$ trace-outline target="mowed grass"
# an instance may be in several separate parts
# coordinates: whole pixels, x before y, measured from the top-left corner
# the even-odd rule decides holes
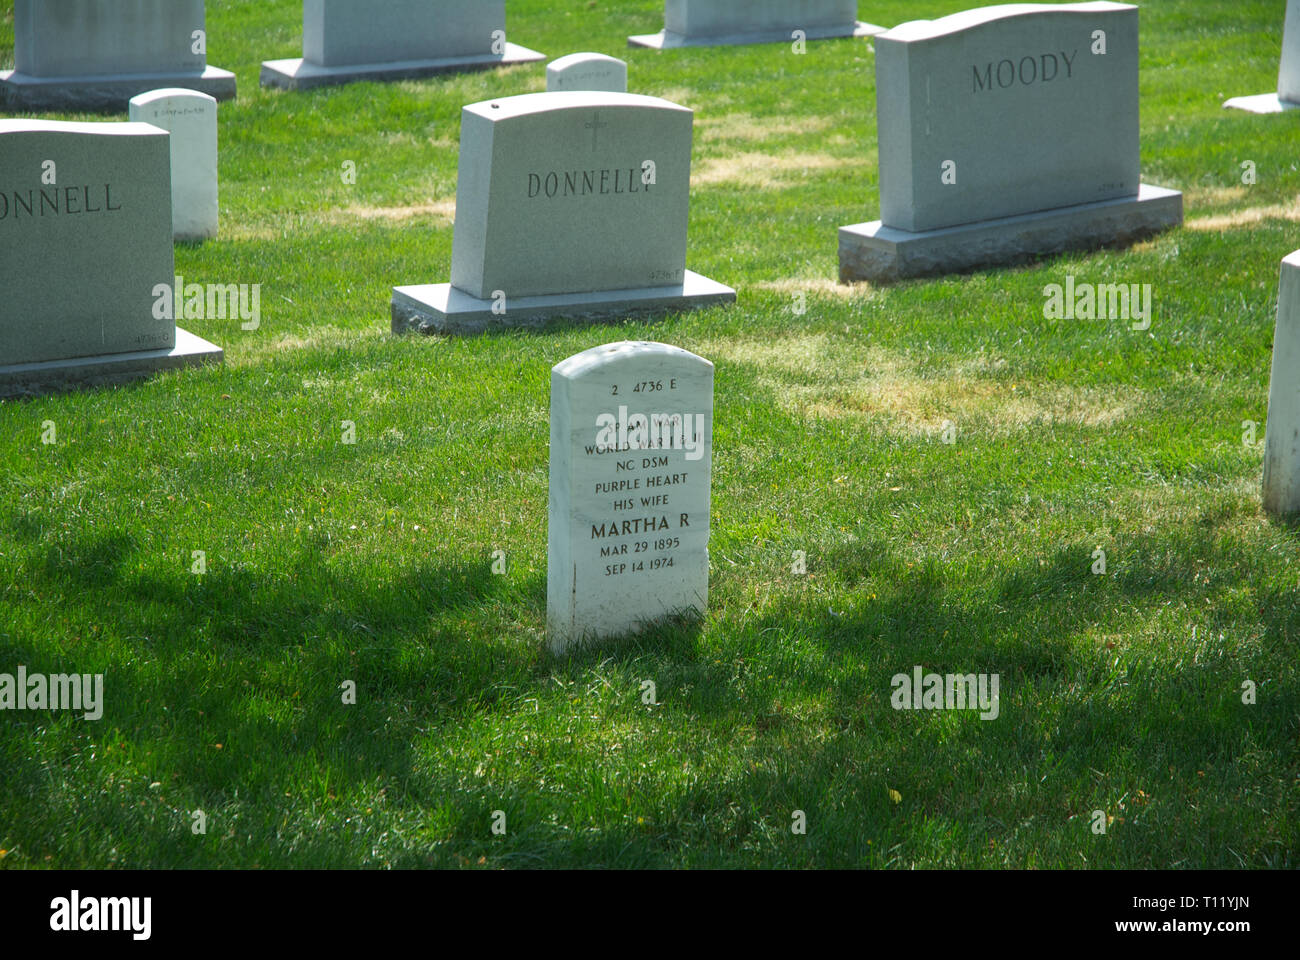
[[[592,327],[569,325],[465,339],[390,336],[389,288],[449,276],[461,104],[544,88],[543,66],[291,95],[258,89],[259,61],[299,51],[297,0],[209,0],[209,62],[239,73],[240,99],[221,108],[222,238],[177,249],[177,270],[190,282],[262,284],[262,327],[215,320],[183,324],[227,349],[227,364],[119,388],[0,403],[0,671],[104,673],[105,716],[0,713],[0,865],[7,867],[894,867],[1139,868],[1300,866],[1299,527],[1260,514],[1259,484],[1279,259],[1300,244],[1299,119],[1224,112],[1222,98],[1275,89],[1283,3],[1152,0],[1142,5],[1143,179],[1186,191],[1187,226],[1136,246],[882,289],[837,286],[836,227],[878,216],[873,48],[864,40],[668,52],[626,51],[624,37],[662,26],[660,2],[510,2],[510,39],[553,56],[590,49],[629,58],[632,87],[696,109],[689,267],[738,288],[735,307]],[[556,659],[544,652],[549,367],[574,352],[618,339],[656,339],[696,351],[717,364],[710,611],[705,618]],[[1082,283],[1152,283],[1156,312],[1149,332],[1120,321],[1045,320],[1043,288],[1070,275]],[[890,678],[918,665],[935,672],[1000,674],[1001,713],[894,711]],[[962,10],[969,0],[862,0],[861,17],[887,25]],[[12,3],[0,3],[0,63],[12,62]],[[506,552],[507,574],[492,575],[494,550]]]

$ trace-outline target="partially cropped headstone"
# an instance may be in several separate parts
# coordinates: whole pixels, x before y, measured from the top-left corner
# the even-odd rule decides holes
[[[196,91],[175,88],[153,91],[133,97],[130,102],[130,119],[151,124],[170,132],[173,233],[175,240],[197,241],[215,237],[218,231],[218,105],[214,98]]]
[[[365,80],[388,81],[540,61],[544,55],[506,40],[505,0],[303,0],[303,58],[264,61],[260,84],[294,90]]]
[[[664,29],[656,34],[629,36],[628,46],[667,49],[681,47],[791,42],[844,37],[866,37],[882,32],[884,28],[857,21],[857,0],[665,0]]]
[[[0,72],[0,100],[13,110],[125,110],[130,98],[144,91],[169,87],[182,87],[200,91],[222,100],[236,97],[235,74],[207,65],[207,41],[204,0],[14,0],[15,70]]]
[[[572,54],[557,59],[547,65],[547,90],[552,92],[582,90],[616,92],[627,92],[627,62],[603,54],[584,52]]]
[[[472,104],[463,109],[450,284],[396,287],[392,299],[392,331],[477,332],[488,328],[534,324],[555,316],[590,318],[734,302],[735,291],[686,269],[693,111],[658,98],[629,94],[584,91],[529,94]]]
[[[1127,242],[1182,223],[1182,194],[1141,183],[1139,164],[1138,9],[1113,1],[1067,4],[1015,4],[974,9],[937,20],[908,22],[875,38],[881,220],[840,229],[840,280],[881,282],[1008,263],[1045,254]]]
[[[0,397],[89,383],[110,382],[159,370],[222,359],[221,349],[176,327],[173,312],[159,308],[159,291],[167,291],[167,304],[174,282],[169,149],[167,132],[145,123],[84,123],[0,119],[0,334]]]
[[[633,632],[671,615],[706,611],[708,594],[713,380],[713,363],[679,348],[653,342],[623,342],[594,347],[557,364],[551,372],[551,413],[547,630],[551,649],[558,653],[574,644]]]
[[[1273,351],[1265,441],[1262,494],[1263,508],[1271,514],[1284,515],[1300,513],[1300,249],[1282,260]]]
[[[1300,0],[1288,0],[1285,17],[1277,92],[1272,93],[1231,98],[1224,102],[1225,107],[1261,114],[1277,113],[1300,108]]]

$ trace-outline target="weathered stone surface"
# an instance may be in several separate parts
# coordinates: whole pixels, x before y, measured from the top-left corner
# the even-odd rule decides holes
[[[1183,223],[1182,193],[1143,185],[1137,197],[1105,201],[916,233],[889,228],[879,221],[843,227],[839,231],[840,281],[847,283],[865,281],[882,284],[909,278],[941,275],[985,267],[1012,264],[1067,251],[1127,244]]]
[[[237,94],[234,74],[206,64],[206,34],[200,44],[194,33],[206,30],[204,0],[14,0],[15,70],[0,72],[0,97],[11,110],[125,110],[130,97],[149,90],[175,86],[195,89],[219,99],[231,99]]]

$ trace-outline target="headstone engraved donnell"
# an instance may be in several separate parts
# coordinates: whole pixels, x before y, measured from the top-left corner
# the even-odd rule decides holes
[[[303,0],[303,58],[265,61],[262,66],[261,85],[298,89],[365,80],[388,81],[540,61],[544,55],[506,40],[505,0]]]
[[[547,91],[593,90],[615,92],[627,92],[627,63],[619,59],[596,53],[585,52],[571,54],[557,59],[547,65]]]
[[[857,21],[857,0],[665,0],[664,30],[656,34],[629,36],[628,46],[662,49],[696,46],[731,45],[777,42],[793,43],[795,31],[801,31],[803,40],[870,36],[881,32],[884,28]]]
[[[176,240],[197,241],[217,236],[219,215],[218,196],[218,145],[217,100],[199,92],[176,88],[153,91],[133,97],[130,102],[130,120],[153,124],[170,132],[173,232]]]
[[[1286,9],[1279,70],[1278,87],[1276,93],[1230,98],[1223,103],[1225,107],[1261,114],[1276,113],[1300,108],[1300,0],[1288,0]]]
[[[1284,515],[1300,513],[1300,249],[1285,257],[1282,262],[1273,350],[1265,440],[1262,495],[1264,509],[1271,514]]]
[[[547,317],[606,317],[653,310],[684,309],[735,301],[735,291],[686,269],[693,112],[655,97],[608,92],[577,91],[529,94],[472,104],[463,109],[450,284],[395,287],[392,300],[392,331],[478,332],[489,328],[542,323]]]
[[[559,654],[572,644],[630,633],[670,615],[706,610],[708,597],[713,364],[682,349],[659,343],[622,341],[593,348],[560,362],[552,369],[551,412],[547,630],[551,649]]]
[[[222,360],[221,349],[176,327],[174,320],[158,309],[158,291],[174,284],[168,132],[145,123],[75,123],[0,118],[0,396],[34,393],[78,384],[116,381],[162,369]]]
[[[937,20],[908,22],[875,38],[881,219],[840,229],[840,280],[881,282],[1013,262],[1039,255],[1127,242],[1182,223],[1182,196],[1179,192],[1140,184],[1139,162],[1138,9],[1113,1],[1067,4],[1013,4],[975,9]]]
[[[12,110],[125,110],[130,98],[144,91],[177,86],[200,91],[222,100],[236,97],[235,74],[208,65],[204,0],[14,0],[15,70],[0,72],[0,99]]]

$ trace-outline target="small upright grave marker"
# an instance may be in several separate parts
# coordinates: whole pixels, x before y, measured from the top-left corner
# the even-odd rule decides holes
[[[219,215],[218,192],[218,105],[215,99],[196,91],[174,88],[153,91],[133,97],[130,102],[130,120],[153,124],[170,132],[173,233],[175,239],[183,241],[199,241],[217,236]]]
[[[711,362],[679,348],[653,342],[621,342],[595,347],[560,362],[552,369],[551,412],[547,630],[550,648],[558,654],[574,644],[634,632],[665,617],[690,611],[705,613],[708,597],[713,371]]]

